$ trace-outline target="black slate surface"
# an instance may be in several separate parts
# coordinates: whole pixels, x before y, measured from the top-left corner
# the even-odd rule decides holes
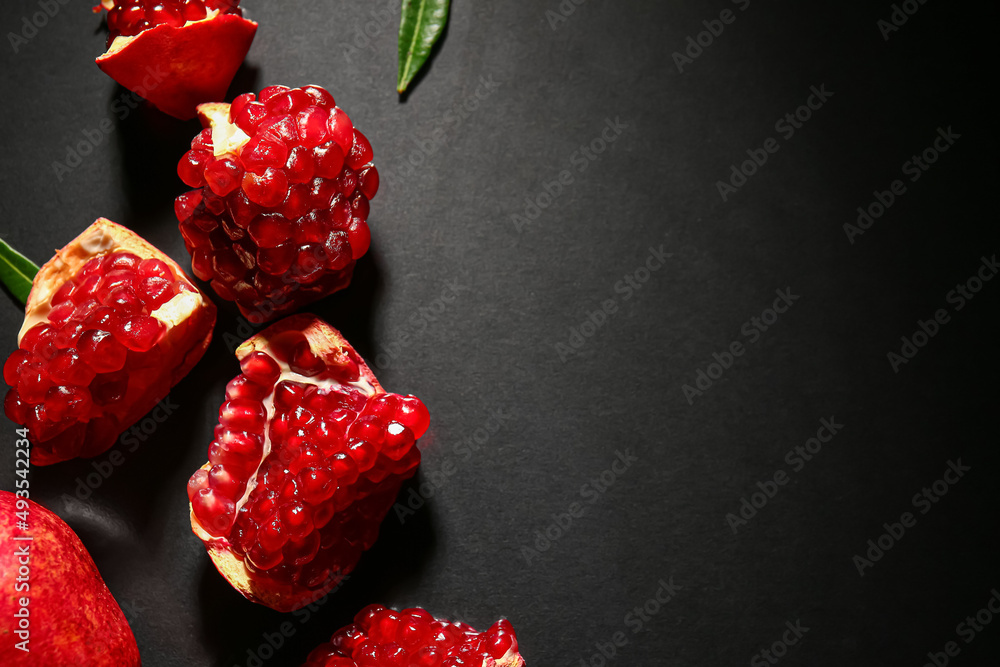
[[[455,0],[447,34],[428,71],[402,101],[394,91],[397,3],[243,2],[262,27],[230,95],[274,84],[325,84],[371,140],[384,183],[372,206],[373,245],[349,289],[316,306],[373,364],[387,389],[420,395],[433,413],[420,475],[403,493],[430,496],[412,515],[387,517],[379,542],[344,587],[309,617],[283,615],[245,601],[219,578],[188,524],[184,481],[204,459],[225,384],[238,370],[224,335],[241,336],[233,309],[223,304],[211,353],[170,395],[172,414],[142,443],[31,472],[33,495],[77,530],[131,622],[147,667],[247,665],[286,620],[293,632],[264,664],[294,665],[365,604],[417,605],[482,626],[509,616],[529,665],[900,665],[997,665],[1000,624],[985,608],[997,588],[997,280],[968,283],[996,257],[995,8],[908,0],[891,31],[891,3]],[[25,42],[0,48],[3,76],[0,236],[40,262],[101,214],[129,226],[187,266],[171,200],[184,189],[173,170],[196,127],[143,108],[122,112],[127,95],[92,64],[105,39],[88,2],[71,2]],[[7,0],[0,9],[2,32],[21,33],[43,2]],[[948,321],[896,370],[889,359],[941,308]],[[908,511],[910,526],[871,567],[855,561]],[[858,236],[844,229],[897,180],[894,202]],[[14,425],[7,420],[0,450],[2,488],[13,489]],[[4,298],[3,355],[12,351],[21,316],[12,299]],[[948,148],[924,171],[905,164],[949,132]],[[718,184],[755,154],[762,164],[723,197]],[[68,174],[53,168],[81,141],[97,143]],[[745,523],[735,521],[745,501],[761,505]],[[982,288],[969,299],[952,290]]]

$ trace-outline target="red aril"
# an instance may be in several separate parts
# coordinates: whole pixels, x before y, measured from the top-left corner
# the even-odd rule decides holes
[[[42,466],[79,456],[95,456],[113,445],[119,434],[154,407],[199,360],[210,342],[216,308],[193,284],[176,263],[134,233],[102,217],[60,251],[36,275],[26,304],[24,324],[19,335],[19,349],[10,355],[3,367],[4,380],[11,386],[3,403],[7,416],[28,429],[33,464]]]
[[[513,628],[507,620],[496,621],[486,632],[478,632],[467,624],[434,618],[427,610],[412,608],[396,611],[377,605],[370,605],[357,614],[353,623],[337,631],[328,643],[320,645],[310,653],[303,667],[523,667],[526,663],[518,651],[518,642]]]
[[[243,372],[229,383],[207,462],[188,482],[192,529],[203,542],[218,570],[244,597],[281,611],[295,610],[326,594],[356,565],[363,551],[371,547],[403,481],[413,475],[421,457],[415,442],[429,427],[429,414],[418,398],[386,393],[363,360],[337,331],[315,316],[303,314],[281,320],[245,342],[236,351]]]

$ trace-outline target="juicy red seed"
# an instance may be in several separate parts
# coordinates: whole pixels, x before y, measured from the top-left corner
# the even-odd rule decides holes
[[[283,167],[288,157],[288,148],[283,142],[269,134],[265,133],[256,136],[246,143],[240,154],[240,158],[247,169],[256,173],[262,173],[269,167]]]
[[[209,151],[201,150],[191,150],[184,154],[178,164],[178,175],[184,183],[190,187],[197,188],[205,185],[205,178],[204,171],[207,164],[213,159],[212,155]]]
[[[264,88],[261,90],[258,96],[258,102],[265,103],[273,97],[283,92],[290,90],[289,86],[275,85]]]
[[[330,138],[338,144],[346,155],[352,148],[354,143],[354,128],[353,123],[346,113],[337,106],[330,114],[328,125],[329,133]]]
[[[227,535],[235,518],[235,502],[218,491],[212,488],[203,488],[196,492],[191,500],[192,508],[201,526],[210,534],[217,537]]]
[[[252,136],[255,134],[260,124],[267,116],[267,110],[263,103],[257,102],[249,102],[240,112],[234,122],[247,135]]]
[[[234,159],[227,157],[215,159],[208,162],[204,170],[204,178],[209,188],[217,195],[224,196],[229,194],[240,186],[244,175],[244,170]]]
[[[263,406],[258,402],[245,399],[236,399],[225,402],[220,409],[220,423],[231,429],[252,432],[256,432],[263,428],[266,420],[266,416]]]
[[[121,370],[125,363],[128,349],[109,332],[97,329],[93,329],[82,333],[78,343],[79,357],[98,373],[106,373]]]
[[[243,358],[241,362],[241,369],[244,375],[252,381],[257,384],[270,387],[275,383],[280,375],[280,367],[271,357],[264,352],[260,351],[254,351]]]
[[[242,183],[243,189],[250,201],[265,207],[273,207],[283,202],[287,194],[288,188],[287,178],[282,171],[269,167],[260,174],[249,172],[245,174]],[[284,157],[279,164],[284,164]]]
[[[367,251],[370,245],[371,238],[369,226],[363,221],[354,218],[351,226],[348,231],[349,241],[352,254],[352,259],[360,259]]]
[[[429,426],[430,420],[429,413],[425,405],[417,398],[411,395],[401,398],[395,416],[398,421],[407,426],[416,438],[421,438]]]
[[[263,386],[253,381],[244,375],[239,375],[227,384],[226,398],[230,400],[235,399],[247,399],[257,401],[262,401],[269,392],[269,386]]]
[[[142,315],[138,315],[125,320],[114,332],[115,337],[119,339],[128,349],[139,352],[146,352],[156,345],[165,329],[165,325],[153,317]]]
[[[209,482],[208,475],[208,471],[199,468],[190,478],[187,485],[187,490],[189,501],[193,500],[195,494],[200,490],[208,487]]]
[[[256,97],[253,93],[245,93],[236,97],[230,106],[229,117],[229,121],[233,123],[248,103],[255,101]]]
[[[62,350],[53,357],[49,364],[48,371],[55,383],[70,385],[87,386],[94,378],[97,372],[82,360],[79,353],[76,349],[71,348]]]
[[[262,248],[274,248],[287,241],[292,237],[294,228],[292,223],[286,218],[276,213],[260,214],[249,224],[248,231],[250,236],[257,245]]]
[[[372,160],[372,148],[366,137],[359,131],[355,129],[353,146],[349,154],[346,158],[346,162],[351,169],[357,170]]]
[[[272,248],[261,248],[257,253],[257,261],[258,265],[262,271],[268,274],[276,276],[284,274],[291,266],[297,255],[297,249],[293,242],[286,242]]]
[[[175,278],[172,271],[167,263],[159,259],[149,258],[141,261],[138,267],[139,273],[145,276],[152,277],[156,277],[167,280],[174,280]]]
[[[311,147],[319,145],[325,141],[328,133],[329,112],[324,107],[312,106],[299,112],[296,116],[296,120],[299,137],[303,146]]]
[[[332,140],[313,149],[313,159],[315,166],[315,175],[322,178],[334,178],[340,174],[344,164],[345,159],[343,150]]]

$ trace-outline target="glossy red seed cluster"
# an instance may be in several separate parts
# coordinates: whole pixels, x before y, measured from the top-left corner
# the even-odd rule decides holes
[[[128,252],[112,252],[92,259],[52,295],[47,319],[28,330],[21,339],[19,349],[8,358],[3,369],[4,380],[12,387],[5,398],[5,413],[14,421],[27,427],[33,443],[54,452],[72,454],[81,447],[87,421],[101,414],[103,407],[121,401],[127,390],[130,366],[155,362],[135,356],[152,350],[164,332],[164,325],[151,314],[182,290],[192,290],[190,285],[178,279],[166,263],[158,259],[142,259]]]
[[[510,651],[517,652],[518,646],[515,633],[508,620],[499,620],[485,632],[478,632],[465,623],[436,619],[427,611],[417,608],[406,609],[399,612],[386,609],[380,605],[371,605],[360,612],[355,618],[354,623],[343,628],[333,635],[330,642],[319,646],[311,652],[304,667],[482,667],[489,659],[498,660]]]
[[[334,577],[349,572],[376,539],[379,525],[394,501],[402,482],[414,473],[421,456],[414,442],[426,431],[430,417],[419,399],[383,393],[369,395],[370,389],[360,378],[357,356],[349,349],[331,366],[313,353],[304,335],[299,340],[269,354],[257,351],[242,358],[242,373],[229,383],[209,457],[210,468],[197,471],[189,481],[188,492],[197,521],[212,536],[228,537],[233,550],[255,577],[318,588]],[[294,379],[280,379],[282,372],[295,372]],[[270,449],[263,460],[266,431]],[[249,483],[253,489],[241,504]]]
[[[157,25],[183,26],[186,22],[205,19],[208,11],[218,11],[224,14],[234,13],[242,16],[242,12],[238,7],[240,0],[115,0],[113,7],[108,10],[109,44],[119,35],[132,36]],[[94,11],[100,11],[100,4]]]
[[[235,151],[216,155],[211,128],[198,134],[178,165],[178,174],[189,187],[200,188],[177,197],[175,209],[196,276],[211,284],[220,297],[235,301],[245,310],[270,314],[292,310],[348,285],[355,261],[367,251],[371,239],[368,225],[369,201],[377,192],[379,181],[369,142],[324,88],[313,86],[293,89],[275,85],[255,94],[239,95],[229,108],[229,119],[250,139]]]

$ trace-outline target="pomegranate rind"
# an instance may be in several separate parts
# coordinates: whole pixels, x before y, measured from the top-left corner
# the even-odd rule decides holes
[[[213,563],[221,575],[239,592],[249,600],[282,612],[293,611],[320,599],[338,585],[343,578],[333,577],[322,587],[311,589],[268,581],[252,580],[242,560],[233,554],[228,538],[213,536],[202,528],[189,502],[189,508],[192,531],[204,544]],[[250,338],[237,348],[236,355],[239,360],[256,351],[268,351],[273,341],[286,332],[302,333],[309,342],[313,353],[325,360],[332,361],[341,357],[344,352],[353,348],[340,332],[313,314],[303,313],[284,318]],[[367,364],[355,353],[358,360],[359,375],[373,387],[372,395],[386,393]],[[201,468],[207,470],[212,466],[207,461]]]
[[[122,610],[104,581],[93,559],[75,532],[57,515],[29,499],[26,508],[15,494],[0,489],[0,542],[7,546],[0,550],[0,584],[4,592],[0,597],[0,614],[11,619],[20,610],[29,609],[31,625],[30,651],[24,652],[15,648],[15,643],[22,640],[15,635],[16,622],[3,629],[4,645],[0,652],[3,664],[24,667],[50,667],[54,665],[87,665],[91,667],[140,667],[141,659],[134,635]],[[31,607],[23,607],[18,598],[30,594],[21,590],[26,577],[15,578],[27,562],[16,546],[30,545],[30,587]],[[26,512],[30,515],[30,533],[17,525],[17,513]]]
[[[96,60],[97,65],[119,84],[140,95],[162,111],[178,119],[187,120],[194,118],[199,104],[224,99],[232,80],[247,54],[258,27],[257,23],[233,14],[219,14],[178,27],[160,24],[133,36],[118,36],[108,50]]]
[[[76,456],[90,457],[98,455],[113,446],[119,435],[156,406],[201,358],[209,346],[216,317],[216,307],[195,285],[176,262],[132,231],[105,218],[99,218],[40,268],[34,279],[25,307],[25,319],[18,337],[18,343],[29,329],[46,319],[52,296],[92,258],[109,250],[129,252],[143,258],[159,259],[170,267],[178,279],[187,283],[191,290],[179,294],[152,314],[166,325],[166,330],[154,349],[165,361],[160,377],[137,394],[130,385],[126,404],[120,412],[109,412],[88,422],[84,448]],[[33,446],[31,456],[33,465],[48,465],[72,458],[58,456]]]

